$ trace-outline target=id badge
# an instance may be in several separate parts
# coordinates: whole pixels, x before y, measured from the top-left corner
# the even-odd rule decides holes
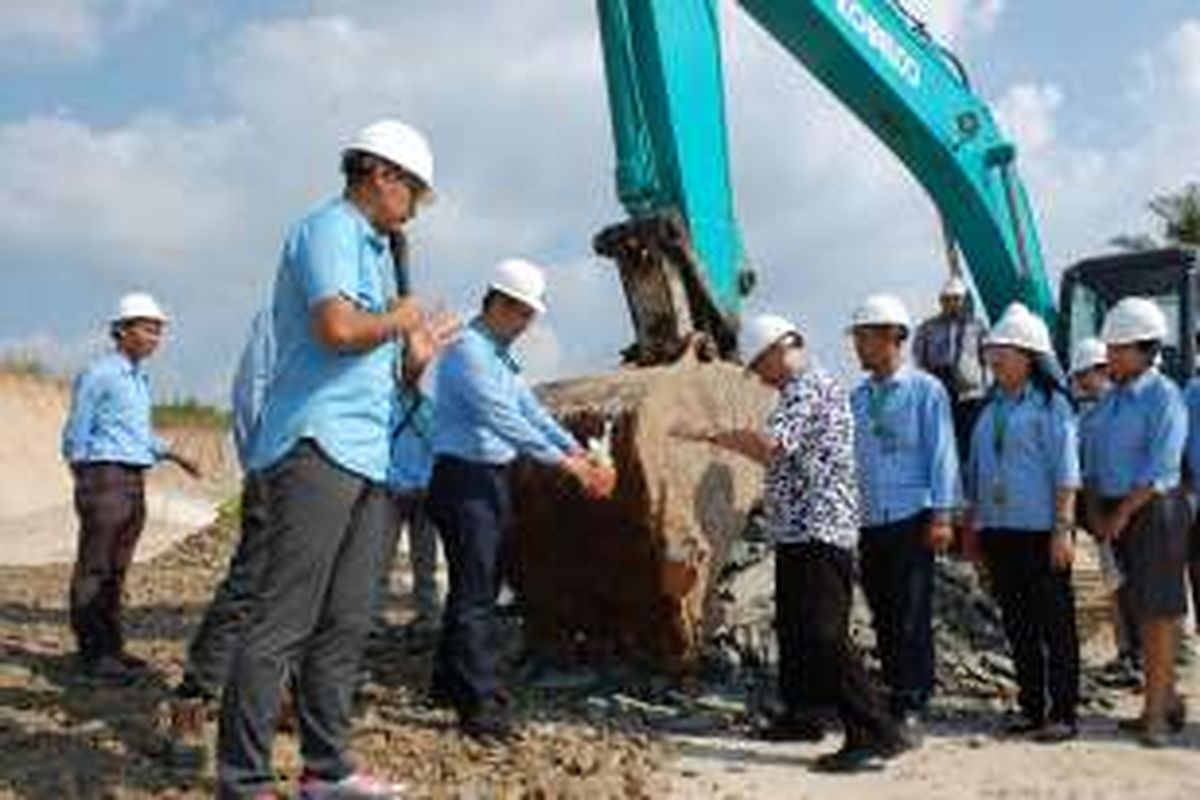
[[[1006,505],[1008,497],[1006,486],[1001,482],[998,481],[992,485],[992,499],[994,504],[998,506],[1002,506]]]

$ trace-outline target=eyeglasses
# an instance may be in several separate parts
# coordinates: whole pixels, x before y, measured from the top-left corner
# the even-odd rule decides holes
[[[420,179],[408,172],[398,167],[381,167],[379,171],[382,177],[389,182],[394,183],[403,183],[412,195],[418,199],[427,191],[427,187]]]

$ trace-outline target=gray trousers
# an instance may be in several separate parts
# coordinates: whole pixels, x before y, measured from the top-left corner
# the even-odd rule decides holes
[[[419,490],[390,493],[392,514],[384,536],[383,565],[380,576],[374,625],[378,631],[386,627],[384,616],[390,594],[390,580],[401,535],[406,531],[408,536],[412,583],[415,604],[419,617],[435,622],[440,614],[441,600],[436,580],[438,552],[437,533],[426,511],[426,492]]]
[[[267,485],[262,473],[249,472],[244,476],[241,497],[239,540],[226,572],[189,646],[185,673],[188,680],[215,696],[226,683],[237,645],[250,618],[261,575],[267,559],[268,525]]]
[[[266,472],[268,519],[267,553],[257,599],[223,691],[218,738],[218,788],[220,798],[250,797],[274,786],[270,757],[283,685],[289,671],[294,677],[301,755],[306,771],[321,779],[338,781],[353,770],[346,753],[354,692],[357,688],[382,555],[383,532],[388,513],[384,488],[335,465],[310,441],[304,440]]]

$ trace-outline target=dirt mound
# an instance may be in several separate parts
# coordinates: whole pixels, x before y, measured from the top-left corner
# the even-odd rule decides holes
[[[6,421],[0,433],[0,541],[5,541],[2,563],[27,565],[69,561],[74,557],[77,526],[72,506],[72,477],[59,454],[61,430],[69,408],[69,388],[64,381],[20,374],[0,373],[0,418]],[[238,473],[227,433],[221,429],[180,426],[160,431],[173,446],[199,460],[206,478],[196,483],[171,464],[151,471],[147,490],[148,522],[136,558],[149,559],[183,537],[214,520],[218,504],[235,491]]]

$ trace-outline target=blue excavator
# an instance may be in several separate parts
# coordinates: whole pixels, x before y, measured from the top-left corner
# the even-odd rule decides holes
[[[992,321],[1014,300],[1021,300],[1055,329],[1061,356],[1079,339],[1096,333],[1105,309],[1129,294],[1151,295],[1163,306],[1175,328],[1165,353],[1167,369],[1182,378],[1192,373],[1197,285],[1195,255],[1183,249],[1092,259],[1065,270],[1060,303],[1056,304],[1043,260],[1036,221],[1018,171],[1016,146],[1002,134],[986,103],[973,91],[964,67],[899,0],[738,0],[738,5],[828,89],[895,154],[927,192],[941,217],[950,269],[956,273],[962,253],[984,315]],[[670,363],[691,346],[710,358],[732,357],[735,350],[739,308],[754,285],[733,208],[724,102],[717,0],[596,0],[616,157],[616,191],[630,218],[597,234],[594,249],[617,262],[634,327],[636,342],[624,353],[627,361],[643,365]]]

